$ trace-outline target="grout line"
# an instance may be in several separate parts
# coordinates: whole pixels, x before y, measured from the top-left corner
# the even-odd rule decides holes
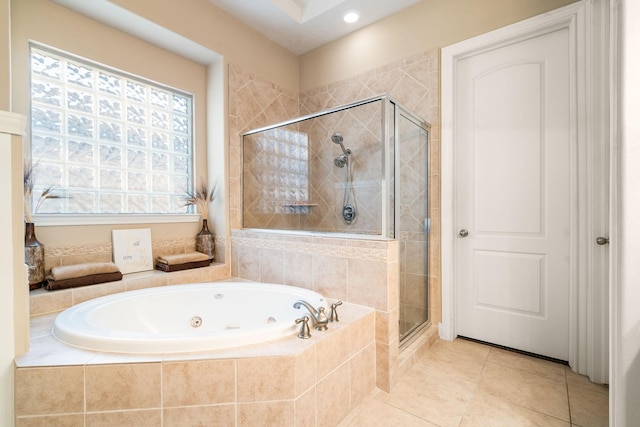
[[[83,425],[86,427],[87,423],[87,367],[88,366],[84,365],[83,370]]]
[[[238,368],[238,361],[239,360],[235,359],[233,365],[234,363],[234,373],[235,371],[234,380],[234,403],[233,401],[234,407],[234,426],[238,426],[239,421],[239,417],[238,386],[239,381]]]
[[[548,361],[568,366],[570,364],[566,361],[542,355],[512,348],[504,346],[497,344],[491,343],[476,339],[462,336],[458,335],[457,338],[467,341],[473,342],[500,349],[531,357]]]
[[[569,387],[568,382],[566,369],[565,368],[563,372],[564,374],[565,382],[565,386],[567,394],[567,404],[569,415],[569,421],[570,425],[574,425],[573,424],[571,409],[571,404],[569,392]]]
[[[479,383],[481,382],[486,365],[488,362],[489,352],[487,352],[487,355],[483,362],[482,368],[474,383],[474,387],[470,398],[466,405],[466,407],[460,420],[461,424],[463,420],[467,414],[471,406],[471,403],[476,396],[479,389]]]
[[[165,363],[164,361],[160,361],[160,426],[164,426],[164,390],[165,370]]]

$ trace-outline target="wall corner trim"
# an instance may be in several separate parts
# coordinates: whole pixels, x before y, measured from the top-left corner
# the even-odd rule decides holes
[[[26,124],[27,120],[26,116],[19,114],[0,110],[0,133],[16,135],[20,136],[24,135],[26,128]]]

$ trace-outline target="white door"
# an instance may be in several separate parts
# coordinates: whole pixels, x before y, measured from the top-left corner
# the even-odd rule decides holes
[[[497,48],[483,51],[458,61],[455,79],[455,115],[454,134],[456,227],[459,234],[455,243],[456,269],[456,334],[562,360],[569,360],[569,313],[570,263],[572,138],[576,137],[572,109],[570,32],[565,27]]]

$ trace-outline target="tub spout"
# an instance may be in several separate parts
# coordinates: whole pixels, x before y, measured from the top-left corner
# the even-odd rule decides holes
[[[325,313],[325,307],[320,307],[316,310],[312,305],[305,301],[300,300],[294,303],[293,307],[299,310],[301,306],[305,306],[311,315],[310,317],[313,324],[316,330],[321,331],[327,330],[327,326],[329,319]]]

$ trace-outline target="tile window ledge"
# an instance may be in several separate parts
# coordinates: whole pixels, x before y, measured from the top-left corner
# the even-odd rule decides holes
[[[109,225],[132,224],[182,223],[189,223],[198,222],[200,218],[200,214],[35,214],[33,219],[37,226],[68,226],[91,225]]]
[[[95,298],[116,293],[131,291],[151,287],[207,282],[230,278],[230,268],[228,264],[213,262],[211,266],[172,272],[162,272],[155,270],[125,274],[122,280],[80,287],[50,291],[41,288],[29,292],[30,312],[31,317],[47,314],[60,312],[76,304]]]

